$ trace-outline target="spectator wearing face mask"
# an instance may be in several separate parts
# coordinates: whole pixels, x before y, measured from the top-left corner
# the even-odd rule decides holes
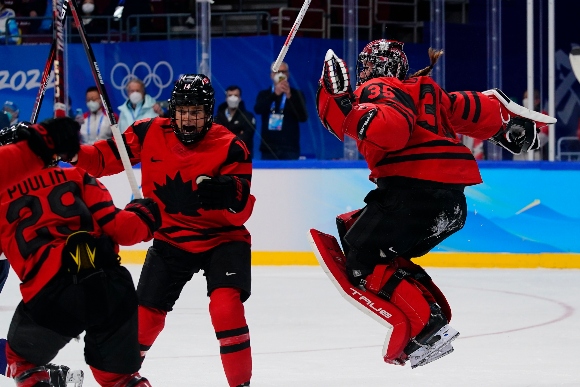
[[[81,12],[80,16],[85,30],[86,31],[88,40],[95,42],[99,42],[103,39],[106,32],[106,23],[105,19],[99,18],[101,15],[95,5],[94,0],[83,0],[81,6]],[[77,36],[73,40],[76,42],[80,42],[80,37],[78,37],[78,32],[76,26],[72,25],[73,31]]]
[[[104,111],[99,93],[97,87],[91,85],[86,92],[86,104],[88,111],[84,113],[80,131],[83,144],[92,144],[97,140],[113,138],[109,120]],[[119,118],[118,117],[115,113],[115,118]]]
[[[136,121],[146,118],[154,118],[159,116],[162,110],[158,103],[150,96],[146,94],[145,85],[140,79],[135,78],[128,83],[126,87],[126,92],[128,99],[120,106],[118,108],[120,112],[120,116],[118,125],[119,129],[122,133],[132,124]]]
[[[250,153],[250,158],[253,153],[253,139],[255,131],[255,118],[253,114],[246,110],[244,102],[241,97],[242,91],[239,86],[233,85],[226,88],[226,101],[219,105],[214,121],[215,122],[225,127],[240,138],[244,142]]]

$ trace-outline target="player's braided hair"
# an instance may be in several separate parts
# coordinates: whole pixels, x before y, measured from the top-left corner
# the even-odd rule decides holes
[[[411,75],[410,76],[409,78],[421,76],[429,76],[431,73],[435,64],[443,54],[443,50],[437,50],[433,48],[429,48],[428,50],[428,54],[430,59],[430,65],[418,71]]]

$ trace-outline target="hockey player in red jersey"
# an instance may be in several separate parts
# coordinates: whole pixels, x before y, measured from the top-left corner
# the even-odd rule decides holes
[[[158,203],[162,213],[162,225],[155,235],[152,247],[148,249],[137,290],[139,301],[139,337],[143,359],[163,328],[167,313],[171,311],[184,286],[196,272],[203,270],[206,277],[210,316],[219,344],[222,363],[229,386],[249,386],[252,366],[249,332],[242,303],[250,296],[251,277],[250,234],[244,225],[252,213],[255,198],[250,194],[252,166],[248,150],[243,142],[223,126],[211,122],[215,102],[213,86],[205,75],[190,74],[181,76],[174,86],[169,104],[170,117],[146,119],[133,123],[123,134],[132,164],[141,163],[143,193]],[[98,177],[122,172],[123,167],[113,140],[96,142],[93,146],[82,145],[77,165]]]
[[[79,168],[61,168],[57,166],[49,166],[30,173],[18,182],[0,188],[0,246],[21,282],[22,299],[15,312],[9,329],[6,348],[8,367],[7,376],[14,378],[18,387],[65,387],[67,374],[64,368],[61,380],[55,380],[54,368],[48,364],[70,340],[85,331],[85,357],[99,385],[111,387],[146,387],[151,385],[137,373],[141,366],[138,339],[137,300],[135,289],[129,272],[121,266],[118,254],[119,245],[129,245],[151,239],[160,222],[158,205],[150,199],[136,199],[121,210],[115,207],[108,191],[98,180]],[[51,133],[60,130],[76,134],[78,150],[78,132],[81,126],[72,119],[51,119],[27,130]],[[75,154],[74,150],[61,156],[68,159]],[[74,380],[80,386],[83,380]]]
[[[65,157],[76,154],[79,150],[80,140],[77,127],[69,124],[73,121],[69,118],[58,118],[53,121],[57,124],[49,126],[39,125],[32,125],[28,123],[23,123],[0,129],[0,159],[10,161],[10,168],[3,168],[0,172],[0,190],[22,179],[27,175],[39,171],[44,167],[53,164],[60,158],[59,154]],[[51,379],[56,387],[65,387],[66,378],[76,380],[82,375],[82,371],[72,371],[66,366],[47,364]],[[7,279],[10,265],[3,255],[0,259],[0,293]],[[7,370],[6,353],[6,339],[0,339],[0,374],[5,375]]]
[[[409,65],[401,42],[378,40],[369,43],[359,55],[357,67],[357,89],[352,93],[347,66],[330,49],[326,55],[317,95],[318,114],[324,126],[340,140],[346,135],[354,139],[370,170],[370,179],[378,186],[364,198],[366,205],[363,209],[338,216],[337,222],[344,255],[331,236],[312,230],[311,235],[324,270],[347,299],[360,309],[391,328],[383,349],[384,361],[401,365],[408,361],[413,368],[433,361],[453,351],[451,342],[460,334],[449,325],[451,309],[445,297],[422,267],[410,260],[422,256],[465,225],[467,210],[464,187],[482,182],[476,161],[468,148],[463,145],[457,135],[462,134],[481,140],[489,139],[514,153],[525,152],[539,147],[537,126],[556,122],[553,118],[524,108],[512,102],[499,90],[483,92],[464,91],[448,93],[428,76],[443,51],[429,50],[430,65],[407,78]]]

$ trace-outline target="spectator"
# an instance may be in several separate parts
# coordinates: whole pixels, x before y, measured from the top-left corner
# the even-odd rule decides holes
[[[2,111],[0,113],[0,129],[10,126],[10,118],[8,114],[6,112]]]
[[[97,87],[91,85],[86,92],[86,105],[89,110],[83,114],[83,120],[80,131],[83,144],[92,144],[97,140],[113,138],[109,119],[105,114],[100,96]],[[115,113],[115,118],[118,118]]]
[[[37,18],[37,19],[25,21],[20,21],[18,24],[22,31],[23,35],[33,34],[37,33],[40,26],[43,20],[39,19],[45,14],[47,6],[47,0],[22,0],[21,4],[19,9],[15,9],[16,14],[19,16],[31,17],[32,18]],[[31,38],[27,38],[27,40],[31,41]]]
[[[140,119],[158,117],[162,111],[161,108],[152,97],[146,94],[145,84],[139,79],[135,78],[128,83],[126,87],[126,91],[128,98],[123,105],[119,106],[120,116],[118,126],[122,134],[131,124]]]
[[[17,16],[13,9],[9,8],[5,5],[5,0],[0,0],[0,45],[7,44],[20,44],[21,40],[20,33],[16,22],[13,18]]]
[[[3,110],[9,118],[10,120],[10,125],[14,125],[19,123],[19,109],[17,105],[13,102],[11,101],[7,101],[4,103]]]
[[[271,72],[272,86],[259,92],[254,108],[255,113],[261,116],[261,142],[260,149],[263,160],[287,160],[298,159],[300,155],[300,122],[304,122],[308,119],[303,92],[290,86],[289,81],[290,76],[288,64],[283,61],[277,73]]]
[[[549,160],[549,128],[546,124],[545,126],[539,127],[540,131],[538,134],[538,138],[540,142],[540,149],[533,151],[533,160]],[[547,115],[548,113],[542,109],[541,105],[541,101],[540,94],[539,90],[535,89],[534,91],[533,110],[541,113]],[[526,89],[523,94],[522,102],[522,106],[528,108],[528,92]],[[529,160],[528,155],[524,153],[513,156],[513,160]]]
[[[97,42],[101,40],[102,36],[106,31],[106,27],[105,22],[103,19],[94,18],[94,16],[100,16],[96,9],[96,4],[95,6],[94,0],[82,0],[81,10],[82,14],[81,14],[83,25],[87,34],[87,36],[90,41]],[[74,31],[78,34],[77,30],[76,25],[73,24]],[[76,41],[80,41],[78,38]]]
[[[253,139],[255,131],[255,116],[246,110],[244,102],[241,97],[242,91],[239,86],[233,85],[226,88],[226,101],[219,105],[216,116],[214,121],[219,124],[224,126],[241,139],[246,144],[251,156],[253,153]]]

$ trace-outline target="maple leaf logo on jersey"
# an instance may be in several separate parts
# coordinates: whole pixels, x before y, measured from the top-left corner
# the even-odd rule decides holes
[[[167,175],[165,185],[154,184],[156,188],[153,192],[165,206],[165,211],[170,214],[176,214],[180,213],[187,216],[201,216],[198,211],[201,207],[197,197],[196,191],[193,190],[193,182],[191,181],[184,182],[179,172],[178,171],[173,180]]]

